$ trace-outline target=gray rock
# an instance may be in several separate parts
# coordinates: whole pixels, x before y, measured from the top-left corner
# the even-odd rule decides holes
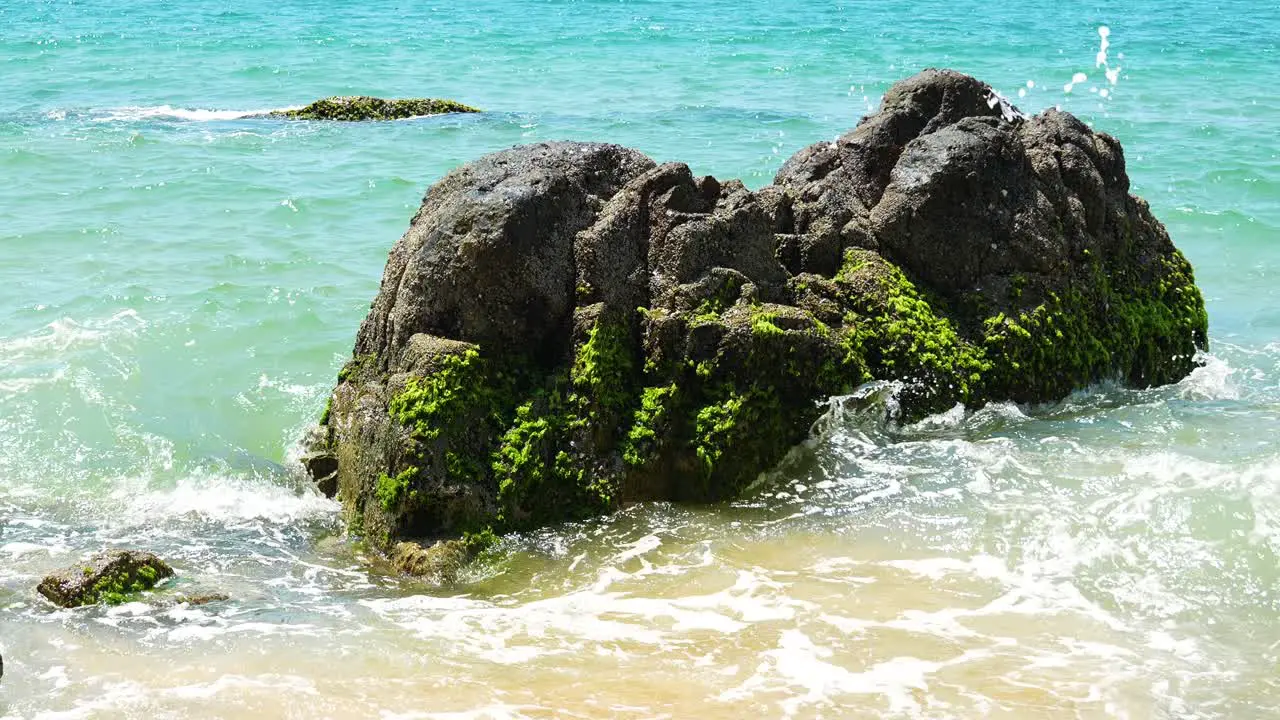
[[[223,592],[198,592],[194,593],[188,593],[176,596],[167,601],[176,604],[185,604],[192,607],[202,606],[218,602],[224,602],[230,600],[230,595]]]
[[[652,161],[635,151],[614,145],[558,142],[520,147],[486,156],[449,173],[430,189],[408,232],[392,248],[378,296],[357,337],[356,355],[376,354],[381,370],[399,370],[394,364],[411,338],[419,333],[481,345],[501,346],[547,362],[566,338],[547,335],[563,328],[575,305],[574,238],[593,221],[601,206],[629,181],[653,167]]]
[[[152,553],[126,550],[110,550],[96,555],[85,562],[48,575],[42,580],[37,589],[42,595],[58,606],[69,608],[98,603],[117,604],[131,600],[161,581],[174,575],[173,568]]]

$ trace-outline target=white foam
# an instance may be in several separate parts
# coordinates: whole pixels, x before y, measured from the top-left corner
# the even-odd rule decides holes
[[[1085,73],[1077,72],[1072,77],[1071,81],[1064,85],[1064,93],[1071,93],[1076,85],[1087,81],[1088,77]]]
[[[120,335],[133,336],[148,325],[134,309],[124,309],[103,320],[89,320],[81,322],[69,317],[65,317],[52,321],[38,332],[28,335],[9,338],[0,338],[0,357],[4,357],[7,363],[15,366],[34,356],[42,358],[48,355],[58,355],[71,348],[95,344],[111,336]]]
[[[68,678],[65,666],[54,666],[39,676],[38,679],[48,681],[51,683],[54,689],[62,689],[72,684]]]
[[[1197,355],[1196,360],[1199,364],[1189,375],[1177,384],[1178,393],[1182,398],[1200,400],[1236,400],[1240,398],[1240,389],[1235,380],[1236,372],[1226,361],[1214,355],[1202,352]]]
[[[296,676],[285,676],[273,675],[262,678],[253,678],[237,675],[225,675],[209,683],[195,684],[167,689],[162,693],[166,696],[188,700],[196,699],[205,700],[213,698],[223,693],[265,689],[278,690],[315,696],[319,693],[313,680]]]
[[[992,556],[980,555],[968,560],[964,560],[957,558],[941,557],[922,559],[908,559],[885,561],[882,565],[905,571],[912,574],[932,580],[940,580],[949,575],[957,574],[988,579],[1008,580],[1011,574],[1002,560]]]
[[[121,483],[113,494],[114,498],[127,503],[123,518],[137,522],[150,521],[160,517],[175,517],[191,515],[219,521],[265,520],[276,523],[291,523],[305,518],[334,514],[338,509],[337,504],[314,491],[305,490],[301,492],[256,478],[237,478],[213,474],[186,476],[173,489],[142,491],[128,483]]]
[[[862,672],[855,672],[830,662],[831,650],[816,644],[802,631],[791,629],[782,632],[776,648],[764,652],[754,674],[739,686],[721,693],[717,699],[723,702],[744,700],[760,694],[781,692],[790,696],[778,702],[786,717],[795,716],[805,706],[831,705],[839,695],[880,695],[888,701],[890,713],[915,713],[922,710],[916,693],[928,691],[930,676],[946,665],[958,662],[978,653],[969,651],[949,661],[930,661],[907,656],[896,657],[874,664]]]
[[[661,539],[653,534],[649,534],[633,543],[617,555],[614,559],[614,564],[621,564],[633,558],[636,558],[659,548],[662,544]]]
[[[612,567],[600,571],[605,580],[585,589],[514,606],[499,605],[460,597],[446,598],[428,596],[360,601],[363,605],[426,642],[445,643],[456,652],[497,664],[520,665],[541,657],[568,654],[575,655],[621,644],[658,650],[672,646],[691,634],[709,634],[732,638],[754,624],[794,620],[798,612],[814,609],[809,603],[784,596],[783,589],[761,572],[741,570],[733,586],[716,592],[672,598],[639,596],[605,588],[631,576]]]
[[[931,430],[952,429],[960,427],[966,419],[967,415],[965,406],[957,402],[953,407],[946,411],[925,417],[913,426],[912,430]]]
[[[95,119],[96,122],[126,122],[150,119],[172,119],[196,122],[227,121],[265,115],[272,112],[295,110],[303,106],[297,106],[251,110],[221,110],[177,108],[166,104],[157,106],[129,106],[110,111],[107,116]]]
[[[993,108],[999,106],[1002,117],[1005,121],[1010,122],[1021,119],[1025,119],[1027,116],[1018,110],[1001,94],[993,89],[987,99],[988,107]],[[1020,94],[1025,95],[1025,91]]]
[[[85,698],[72,709],[64,711],[48,711],[40,712],[32,716],[33,720],[79,720],[83,718],[127,716],[123,709],[140,705],[148,693],[148,688],[139,682],[131,681],[104,683],[92,693],[86,693]]]
[[[259,391],[271,389],[283,394],[298,397],[313,397],[317,395],[318,388],[326,388],[330,386],[326,383],[308,385],[293,383],[282,380],[269,378],[265,373],[259,375],[257,388]]]
[[[9,555],[11,559],[19,559],[29,555],[44,552],[53,552],[62,548],[58,546],[48,545],[43,545],[25,542],[11,542],[4,545],[0,546],[0,553],[5,553]]]
[[[30,392],[37,387],[58,382],[65,377],[65,368],[57,367],[46,377],[23,377],[0,380],[0,396],[19,396]]]
[[[504,704],[500,703],[496,703],[466,711],[452,712],[434,712],[412,711],[401,713],[384,710],[380,713],[381,720],[516,720],[529,717],[519,711],[526,709],[540,711],[537,716],[541,716],[546,709]]]

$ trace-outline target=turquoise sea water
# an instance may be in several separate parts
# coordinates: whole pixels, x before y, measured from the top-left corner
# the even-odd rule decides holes
[[[0,717],[981,717],[1263,718],[1280,716],[1280,100],[1280,8],[1254,2],[789,2],[265,0],[22,0],[0,4],[0,653]],[[1050,408],[964,408],[905,429],[836,413],[829,429],[757,493],[724,508],[637,507],[598,522],[509,541],[506,556],[456,589],[438,590],[377,572],[341,534],[337,506],[312,492],[288,467],[295,442],[317,416],[377,287],[385,257],[431,182],[456,165],[493,150],[544,139],[608,140],[759,187],[799,148],[850,129],[893,82],[928,66],[950,66],[984,79],[1027,112],[1058,104],[1122,140],[1133,184],[1193,263],[1210,310],[1212,351],[1191,379],[1148,392],[1096,387]],[[50,610],[31,589],[42,575],[108,544],[147,548],[174,560],[185,587],[228,591],[232,601],[203,607]],[[454,98],[487,113],[355,126],[246,118],[247,113],[348,93]]]

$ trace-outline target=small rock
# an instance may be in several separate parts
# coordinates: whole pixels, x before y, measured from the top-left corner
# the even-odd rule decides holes
[[[337,494],[338,484],[338,459],[334,454],[321,450],[308,453],[300,457],[300,462],[310,478],[315,482],[319,491],[329,498],[333,498]]]
[[[450,584],[456,581],[459,570],[471,559],[466,544],[460,540],[443,540],[425,548],[416,542],[402,542],[397,544],[392,553],[392,563],[397,570],[406,574],[425,578],[442,585]]]
[[[155,586],[159,581],[174,576],[174,571],[170,566],[152,553],[126,550],[111,550],[95,555],[83,564],[73,566],[47,576],[38,586],[37,591],[58,606],[68,608],[97,603],[118,604],[131,600],[134,596]]]
[[[228,601],[230,597],[228,594],[220,592],[212,592],[189,595],[182,595],[175,598],[175,602],[179,604],[185,603],[191,606],[201,606],[216,602]]]
[[[310,477],[317,481],[337,471],[338,467],[338,460],[333,454],[325,452],[312,452],[301,457],[300,461]]]
[[[271,116],[295,119],[349,121],[390,120],[450,113],[478,113],[478,109],[455,101],[429,98],[387,99],[365,96],[328,97],[297,109],[270,112]]]

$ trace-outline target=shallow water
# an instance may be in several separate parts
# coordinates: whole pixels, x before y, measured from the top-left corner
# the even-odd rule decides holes
[[[1246,2],[1136,3],[1087,10],[1051,2],[786,3],[532,2],[263,2],[48,0],[0,7],[0,335],[0,717],[995,717],[1240,718],[1280,716],[1280,424],[1280,142],[1276,135],[1280,10]],[[459,587],[444,591],[383,573],[343,537],[337,510],[289,470],[294,444],[318,414],[377,286],[382,265],[429,183],[462,161],[517,143],[560,138],[610,140],[759,187],[794,150],[849,129],[893,81],[935,64],[973,72],[1029,112],[1060,104],[1123,141],[1133,182],[1192,261],[1210,307],[1212,354],[1179,385],[1143,391],[1096,387],[1050,407],[958,409],[905,428],[836,403],[822,433],[739,502],[707,509],[644,504],[595,522],[508,540]],[[53,611],[32,590],[44,573],[109,544],[150,549],[174,561],[186,589],[225,590],[233,600],[195,608],[145,605]],[[488,109],[484,115],[353,126],[243,118],[247,113],[350,92],[450,97]]]

